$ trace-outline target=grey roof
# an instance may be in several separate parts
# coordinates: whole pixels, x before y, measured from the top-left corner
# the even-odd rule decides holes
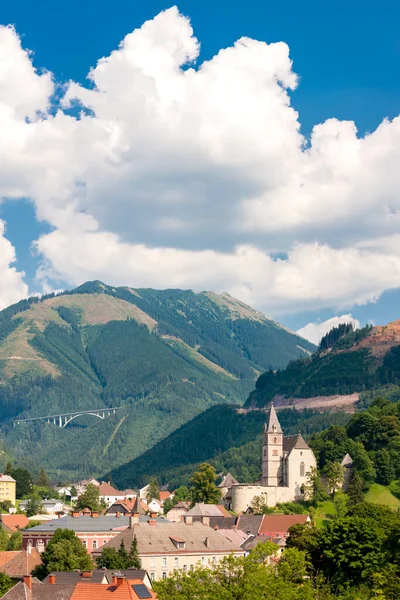
[[[232,473],[228,473],[224,478],[222,482],[220,483],[218,487],[221,488],[230,488],[232,485],[240,483],[230,474]]]
[[[210,522],[210,526],[214,528],[217,527],[223,529],[230,529],[234,527],[237,519],[238,518],[234,516],[230,517],[219,516],[221,517],[210,517],[209,522]]]
[[[136,524],[130,529],[126,529],[102,546],[101,550],[108,547],[118,549],[122,540],[126,548],[130,548],[134,536],[136,535],[139,555],[171,554],[175,555],[180,554],[184,555],[190,552],[191,554],[211,552],[228,554],[232,552],[236,553],[241,551],[240,547],[220,535],[212,528],[199,522],[188,525],[182,522],[177,523],[168,523],[151,525],[142,523]],[[180,548],[172,541],[178,538],[185,541],[185,548]]]
[[[56,579],[56,583],[66,585],[66,584],[75,586],[78,583],[112,583],[113,575],[117,570],[105,569],[97,569],[90,572],[92,573],[90,577],[83,577],[81,572],[51,572],[43,581],[44,584],[48,583],[49,575],[55,575]],[[144,570],[131,569],[123,570],[118,569],[118,571],[128,579],[137,579],[144,580],[147,572]]]
[[[75,585],[66,584],[55,584],[51,585],[42,583],[37,579],[33,577],[32,586],[32,594],[30,594],[26,585],[21,581],[12,588],[3,596],[3,600],[25,600],[28,598],[31,600],[69,600],[71,597],[75,589]]]
[[[280,424],[274,407],[272,402],[271,401],[269,417],[268,426],[266,426],[266,431],[273,433],[282,433],[281,425]]]
[[[351,468],[353,465],[353,460],[349,454],[347,453],[343,459],[340,465],[346,468]]]
[[[101,515],[97,517],[86,516],[74,517],[67,515],[60,518],[45,522],[26,531],[26,535],[30,532],[45,532],[54,531],[59,528],[72,530],[78,532],[101,532],[117,530],[129,526],[129,516],[123,515],[116,517],[115,514],[110,515]],[[151,518],[142,514],[139,518],[140,522],[146,522]],[[161,516],[156,518],[157,522],[169,522],[166,518]]]
[[[294,448],[299,449],[310,449],[307,443],[302,436],[300,432],[297,434],[288,436],[284,436],[283,441],[283,448],[284,452],[290,453]]]
[[[142,506],[140,497],[139,493],[137,493],[134,505],[132,509],[132,514],[137,513],[135,514],[143,515],[146,513],[145,512]]]
[[[264,515],[240,515],[237,520],[236,527],[241,530],[250,535],[257,535]]]
[[[272,542],[280,547],[286,547],[286,542],[285,538],[279,537],[273,537],[258,535],[254,536],[251,536],[240,545],[246,550],[250,550],[255,548],[258,544],[263,543],[267,541],[271,541]]]
[[[214,504],[196,503],[193,508],[188,511],[185,516],[200,516],[219,517],[224,516],[218,506]]]

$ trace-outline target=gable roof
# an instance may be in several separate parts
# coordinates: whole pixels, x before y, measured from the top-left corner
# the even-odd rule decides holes
[[[185,516],[207,516],[212,517],[231,516],[222,505],[210,504],[200,503],[196,503],[193,508],[188,511]]]
[[[143,586],[142,580],[138,579],[129,580],[122,581],[122,584],[118,587],[112,584],[111,585],[97,584],[93,583],[85,584],[81,582],[77,584],[70,600],[106,600],[110,598],[113,600],[139,600],[141,597],[140,593],[136,593],[137,586]],[[158,598],[153,590],[146,587],[149,600]]]
[[[4,529],[10,532],[16,532],[17,530],[25,528],[29,524],[29,520],[27,516],[23,514],[0,514],[0,521]]]
[[[32,592],[31,594],[23,581],[21,581],[5,594],[2,598],[4,600],[23,600],[27,599],[32,600],[70,600],[75,586],[73,585],[68,585],[56,584],[52,585],[44,584],[36,578],[33,578],[32,583]]]
[[[270,408],[268,424],[266,427],[266,431],[273,433],[283,433],[273,404],[271,401]]]
[[[5,573],[13,578],[21,578],[25,575],[31,573],[35,567],[42,563],[41,562],[40,553],[33,547],[29,553],[25,550],[15,551],[0,551],[0,571]]]
[[[147,554],[151,555],[158,554],[186,554],[188,551],[193,554],[200,554],[208,551],[222,553],[240,552],[240,548],[219,534],[214,529],[200,522],[196,522],[189,525],[183,522],[176,523],[159,523],[152,525],[142,523],[134,524],[132,528],[126,529],[107,543],[103,545],[101,550],[104,548],[113,548],[118,549],[122,540],[126,548],[130,548],[134,535],[137,539],[138,551],[140,555]],[[184,550],[177,548],[171,538],[179,538],[186,541]],[[208,545],[206,547],[206,538]]]
[[[159,493],[160,499],[161,501],[165,501],[167,499],[171,496],[171,493],[168,491],[160,491]]]
[[[291,526],[298,524],[305,524],[310,521],[309,515],[302,514],[282,515],[277,514],[275,515],[263,515],[261,524],[258,533],[260,535],[267,535],[287,532]]]
[[[113,486],[106,482],[101,482],[99,488],[99,495],[102,496],[119,496],[124,497],[125,493],[115,489]]]
[[[221,488],[230,488],[232,485],[240,483],[230,474],[232,473],[228,473],[221,482],[218,487]]]
[[[351,468],[353,465],[353,460],[349,454],[347,453],[343,459],[340,465],[346,468]]]
[[[246,533],[253,535],[257,535],[262,521],[263,515],[239,515],[236,523],[236,527]]]
[[[302,436],[300,432],[297,434],[288,436],[284,436],[283,441],[283,448],[284,452],[290,453],[294,449],[310,449],[307,443]]]

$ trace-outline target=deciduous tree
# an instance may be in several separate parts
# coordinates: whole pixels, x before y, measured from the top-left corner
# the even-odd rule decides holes
[[[215,483],[216,477],[216,473],[214,467],[207,463],[202,463],[199,468],[199,470],[194,473],[191,478],[191,497],[192,505],[201,502],[208,504],[216,504],[220,501],[221,495],[219,490]]]
[[[79,510],[83,510],[84,508],[88,508],[93,511],[101,511],[101,505],[99,495],[99,489],[97,485],[90,483],[86,486],[85,491],[79,497],[74,507]]]
[[[53,571],[66,571],[70,572],[76,570],[92,570],[94,566],[91,558],[82,542],[73,531],[66,529],[57,529],[54,535],[48,543],[46,548],[41,555],[42,563],[36,570],[36,574],[41,578]]]

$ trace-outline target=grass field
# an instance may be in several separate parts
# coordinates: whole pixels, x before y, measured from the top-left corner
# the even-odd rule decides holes
[[[365,500],[372,503],[381,504],[386,505],[395,510],[400,508],[400,500],[395,496],[400,495],[400,481],[394,481],[389,486],[385,486],[378,484],[373,484],[365,496]]]

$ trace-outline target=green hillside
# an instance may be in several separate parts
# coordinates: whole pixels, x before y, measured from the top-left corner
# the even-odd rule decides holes
[[[14,456],[46,467],[53,476],[101,474],[138,456],[181,425],[211,406],[223,403],[242,404],[252,388],[259,373],[269,368],[282,368],[292,359],[306,355],[315,349],[310,343],[226,294],[219,295],[208,292],[197,294],[191,291],[114,288],[99,282],[89,282],[70,292],[25,300],[0,312],[0,408],[2,433],[7,447]],[[88,417],[79,418],[62,430],[44,421],[12,427],[12,419],[92,409],[103,407],[122,407],[116,414],[101,421]]]
[[[332,343],[326,340],[336,337],[330,332],[323,340],[320,349],[310,357],[291,361],[285,369],[269,369],[258,378],[255,389],[250,395],[245,405],[247,407],[265,407],[273,398],[278,402],[299,398],[307,398],[350,394],[389,385],[400,386],[400,337],[398,333],[398,321],[383,327],[374,327],[368,326],[363,329],[346,333]]]
[[[163,484],[167,484],[172,488],[187,483],[191,474],[202,461],[209,461],[216,467],[217,471],[230,472],[240,481],[253,481],[259,478],[261,466],[261,438],[266,415],[264,411],[237,412],[236,406],[222,405],[210,408],[184,425],[137,458],[111,472],[112,480],[120,486],[143,486],[151,476],[155,476]],[[284,409],[279,412],[279,419],[285,434],[297,433],[300,429],[306,437],[313,432],[321,430],[331,424],[345,424],[350,417],[343,412],[321,413],[310,410],[300,412],[293,409]]]

